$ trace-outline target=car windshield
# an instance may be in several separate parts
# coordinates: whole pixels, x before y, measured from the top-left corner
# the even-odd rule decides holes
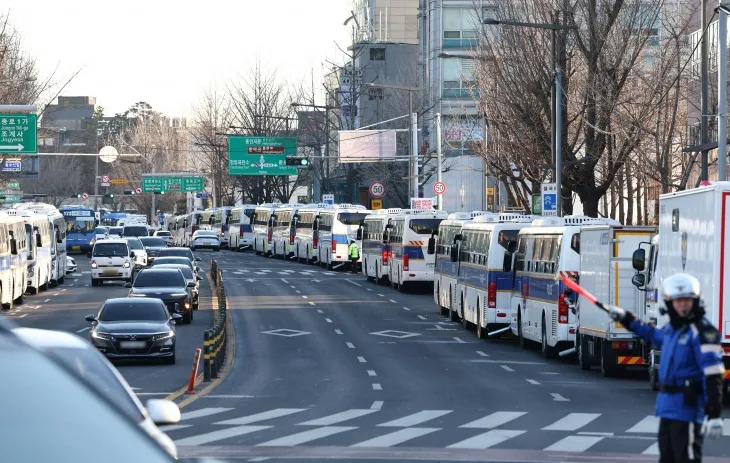
[[[109,232],[109,228],[105,227],[97,227],[95,230],[95,234],[100,235],[104,235],[108,233]]]
[[[179,269],[187,280],[191,280],[195,278],[194,277],[192,270],[189,266],[185,265],[174,264],[164,264],[159,267],[166,268],[175,268]]]
[[[146,270],[139,273],[135,280],[133,285],[135,288],[148,287],[183,287],[187,285],[179,271]]]
[[[129,255],[128,246],[123,243],[97,243],[94,247],[92,257],[125,257]]]
[[[171,236],[171,233],[168,231],[159,231],[157,232],[156,232],[155,236],[163,236],[168,237],[166,236]]]
[[[145,238],[141,238],[140,240],[145,247],[165,247],[166,245],[164,241],[160,238],[152,237],[147,237]]]
[[[123,228],[121,227],[113,227],[109,228],[109,234],[111,234],[120,236],[123,230]]]
[[[158,257],[153,263],[152,266],[155,267],[160,265],[169,264],[184,265],[192,268],[192,262],[188,259],[184,257],[161,257],[163,258]]]
[[[442,219],[413,219],[409,221],[409,226],[411,230],[420,235],[431,235],[435,231],[437,231]]]
[[[83,378],[88,381],[110,400],[119,406],[123,412],[136,422],[144,421],[144,416],[139,407],[131,397],[125,388],[100,354],[90,348],[53,347],[53,351],[61,360]]]
[[[348,213],[339,213],[337,217],[338,221],[345,225],[359,225],[370,213],[365,213],[361,212],[361,213],[350,212]]]
[[[159,257],[184,257],[189,259],[193,259],[192,251],[186,249],[178,248],[170,248],[166,249],[160,250]]]
[[[167,320],[168,316],[164,305],[160,300],[154,301],[146,300],[143,301],[108,302],[103,306],[98,318],[102,322],[129,321],[156,321],[163,322]],[[138,275],[137,279],[141,278]]]
[[[139,239],[129,239],[127,240],[131,249],[136,250],[143,249],[143,245]]]

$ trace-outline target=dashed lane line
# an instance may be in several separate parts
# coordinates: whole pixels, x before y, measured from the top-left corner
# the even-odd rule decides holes
[[[23,314],[18,317],[19,318],[23,318],[27,316],[28,316],[27,312],[26,314]]]
[[[378,375],[376,373],[374,370],[373,370],[367,370],[368,375],[373,377]]]
[[[50,302],[51,299],[46,299],[45,298],[44,303]]]
[[[427,320],[427,318],[425,316],[421,315],[417,315],[418,318],[422,320]]]
[[[321,314],[323,314],[323,311],[321,309],[317,309],[317,312]]]
[[[458,342],[456,343],[465,343],[467,342],[458,337],[453,337],[454,340]]]
[[[81,329],[76,331],[76,333],[81,333],[86,331],[90,329],[90,327],[85,327]]]
[[[410,308],[404,306],[403,309],[406,311],[410,311]]]
[[[510,367],[506,365],[500,365],[500,367],[506,371],[510,372],[514,372],[515,370]]]
[[[329,318],[325,318],[326,322],[329,323],[333,323],[331,319]]]
[[[384,403],[384,401],[374,401],[370,408],[373,409],[377,410],[381,410]]]
[[[362,285],[353,281],[349,279],[346,279],[347,282],[348,280],[348,282],[357,286],[362,287]]]
[[[553,397],[554,401],[563,402],[569,402],[570,400],[557,393],[551,393],[550,395]]]
[[[360,363],[367,363],[366,359],[364,357],[360,356],[357,357],[357,358]]]
[[[343,335],[343,332],[341,330],[337,329],[333,330],[339,335]]]
[[[354,344],[350,342],[346,342],[347,347],[353,349],[355,348]]]
[[[482,351],[476,351],[477,354],[482,357],[486,357],[489,355]]]
[[[527,382],[533,385],[540,385],[541,383],[533,379],[526,379]]]
[[[304,295],[302,295],[303,300],[304,299],[308,299],[308,296]]]
[[[380,383],[373,383],[372,386],[373,390],[383,390],[383,389]]]
[[[395,300],[391,299],[388,300],[392,303],[397,303]]]
[[[311,301],[308,303],[313,306],[315,305],[315,303]]]

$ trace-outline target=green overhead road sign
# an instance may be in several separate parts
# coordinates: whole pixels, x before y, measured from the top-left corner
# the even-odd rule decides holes
[[[14,203],[21,202],[23,198],[22,195],[2,195],[0,192],[0,203]]]
[[[7,183],[6,188],[12,190],[16,190],[20,189],[20,187],[19,182],[15,181],[11,181]]]
[[[37,154],[38,150],[37,145],[37,115],[33,114],[0,114],[0,154]]]
[[[145,193],[173,193],[196,192],[204,191],[204,181],[203,177],[194,177],[143,177],[142,182],[142,191]]]
[[[293,137],[236,136],[229,136],[229,175],[269,176],[276,175],[285,175],[289,176],[297,174],[297,167],[287,166],[286,161],[287,156],[295,156],[297,152],[297,140]]]

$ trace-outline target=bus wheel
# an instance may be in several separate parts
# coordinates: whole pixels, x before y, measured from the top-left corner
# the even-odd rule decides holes
[[[470,323],[467,318],[466,313],[466,308],[464,302],[463,295],[462,293],[461,300],[461,305],[462,315],[461,320],[462,326],[466,329],[470,328]]]
[[[482,310],[479,309],[480,305],[479,304],[480,300],[477,300],[477,317],[476,334],[479,339],[488,339],[488,331],[486,327],[482,327]]]
[[[518,315],[517,322],[518,334],[519,344],[522,349],[526,349],[528,347],[527,345],[527,341],[524,336],[523,334],[521,318],[521,314],[520,313],[521,309],[518,305]]]
[[[5,304],[4,302],[1,306],[3,311],[4,310],[11,310],[13,306],[13,302],[11,299],[10,303]],[[0,285],[0,301],[2,298],[2,288]]]
[[[48,290],[49,286],[49,281],[47,280],[40,286],[40,290],[44,291]]]
[[[548,345],[547,338],[547,332],[545,315],[543,313],[542,320],[542,328],[541,333],[542,331],[541,342],[541,350],[543,357],[547,359],[553,357],[554,348]]]

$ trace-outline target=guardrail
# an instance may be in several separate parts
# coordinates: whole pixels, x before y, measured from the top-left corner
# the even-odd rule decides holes
[[[210,381],[217,377],[224,363],[227,344],[227,302],[222,273],[219,268],[216,260],[212,258],[211,263],[210,274],[215,286],[215,292],[218,304],[213,328],[209,329],[204,332],[204,381]]]

